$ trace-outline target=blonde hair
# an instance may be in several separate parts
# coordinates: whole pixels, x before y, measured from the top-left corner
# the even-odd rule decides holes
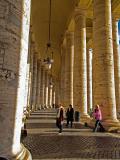
[[[99,105],[97,103],[95,107],[96,108],[100,109],[99,108]]]

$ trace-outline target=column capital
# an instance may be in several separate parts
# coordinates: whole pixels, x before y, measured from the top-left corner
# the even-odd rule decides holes
[[[77,24],[78,28],[82,28],[85,27],[86,23],[85,20],[86,22],[86,9],[84,9],[76,8],[74,13],[74,17],[75,25]]]
[[[86,16],[86,9],[81,9],[80,7],[76,7],[74,13],[74,19],[77,20],[78,20],[79,17],[83,17]]]
[[[69,37],[74,36],[74,32],[72,31],[67,30],[65,34],[67,36],[71,36]]]

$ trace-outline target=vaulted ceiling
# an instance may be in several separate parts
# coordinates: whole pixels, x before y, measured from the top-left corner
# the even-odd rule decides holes
[[[52,0],[51,3],[51,36],[50,34],[51,42],[51,47],[53,52],[53,56],[55,60],[53,66],[54,73],[57,75],[60,68],[60,47],[62,39],[63,39],[64,33],[66,29],[70,19],[72,13],[74,9],[75,5],[77,5],[78,0]],[[49,12],[50,4],[49,0],[32,0],[32,5],[31,11],[32,9],[31,17],[32,29],[34,33],[36,44],[37,42],[37,47],[39,51],[40,58],[43,57],[48,56],[46,52],[46,45],[48,41],[49,22]]]
[[[51,0],[51,26],[50,33],[51,31],[50,37],[51,41],[51,45],[52,51],[51,49],[50,53],[46,53],[46,45],[48,41],[49,35],[48,37],[49,25],[49,16],[50,0],[32,0],[31,9],[31,21],[32,29],[34,34],[35,40],[39,54],[39,56],[41,59],[46,58],[53,50],[53,56],[54,60],[53,69],[54,75],[58,76],[59,75],[60,65],[60,47],[64,37],[65,32],[67,29],[72,30],[73,30],[74,26],[74,21],[71,19],[73,15],[73,13],[75,6],[87,5],[89,6],[87,12],[87,33],[88,37],[91,36],[92,28],[92,17],[93,13],[92,0]],[[112,0],[112,7],[113,11],[119,14],[120,10],[120,0]]]

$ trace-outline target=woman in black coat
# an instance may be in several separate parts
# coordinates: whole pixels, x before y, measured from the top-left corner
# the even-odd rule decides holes
[[[69,124],[69,121],[70,123],[71,129],[73,124],[74,118],[74,110],[71,104],[70,104],[67,110],[66,114],[67,122],[66,126],[70,125]]]

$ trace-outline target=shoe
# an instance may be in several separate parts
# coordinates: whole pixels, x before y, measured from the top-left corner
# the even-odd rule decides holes
[[[63,133],[59,132],[58,135],[61,135]]]

